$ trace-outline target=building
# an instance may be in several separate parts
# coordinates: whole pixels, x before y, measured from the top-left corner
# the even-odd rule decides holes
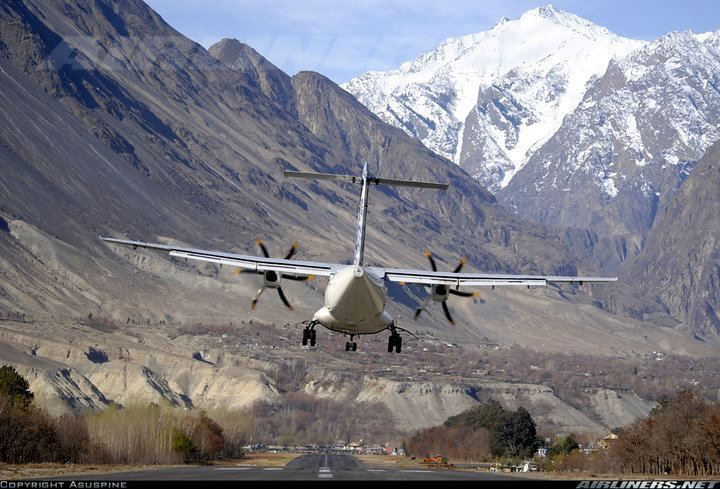
[[[609,449],[616,440],[618,440],[618,436],[613,433],[610,433],[609,435],[605,437],[601,440],[600,444],[603,449]]]

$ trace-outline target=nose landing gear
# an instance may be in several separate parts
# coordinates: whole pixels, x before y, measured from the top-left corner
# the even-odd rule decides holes
[[[302,345],[307,346],[309,342],[311,347],[314,347],[316,343],[316,336],[315,325],[318,324],[317,321],[311,321],[309,325],[303,330],[303,334]]]
[[[345,347],[345,351],[356,351],[357,349],[357,343],[353,341],[354,335],[350,334],[350,341],[346,343]]]

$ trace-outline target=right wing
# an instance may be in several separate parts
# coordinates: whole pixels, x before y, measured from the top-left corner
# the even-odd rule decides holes
[[[429,285],[445,285],[453,287],[468,286],[489,286],[534,285],[543,286],[549,283],[604,283],[617,281],[616,277],[553,276],[521,275],[482,273],[461,273],[428,271],[424,270],[386,269],[378,268],[378,274],[387,278],[388,281]]]
[[[103,241],[132,247],[134,249],[141,248],[168,252],[169,256],[231,266],[259,273],[271,270],[285,274],[299,276],[315,275],[320,276],[329,276],[333,271],[347,265],[301,261],[277,258],[269,258],[256,256],[236,254],[179,247],[173,245],[169,245],[103,237]]]

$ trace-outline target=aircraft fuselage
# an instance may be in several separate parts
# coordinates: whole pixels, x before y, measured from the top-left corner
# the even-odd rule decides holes
[[[384,310],[387,299],[387,295],[382,278],[374,274],[371,269],[358,265],[350,265],[331,275],[325,291],[325,305],[315,313],[313,320],[318,322],[330,330],[353,335],[374,334],[387,329],[393,324],[393,320]]]

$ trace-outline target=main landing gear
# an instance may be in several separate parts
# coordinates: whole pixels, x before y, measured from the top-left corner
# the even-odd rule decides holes
[[[392,352],[394,348],[396,352],[399,353],[401,352],[402,344],[402,340],[401,336],[397,332],[397,330],[393,327],[390,328],[391,334],[388,341],[388,352]]]
[[[356,351],[357,349],[357,343],[353,341],[354,335],[350,334],[350,341],[346,342],[345,349],[347,351]]]
[[[303,329],[303,334],[302,345],[307,346],[309,342],[311,347],[314,347],[316,343],[316,334],[315,325],[318,324],[316,321],[311,321],[307,327]]]

